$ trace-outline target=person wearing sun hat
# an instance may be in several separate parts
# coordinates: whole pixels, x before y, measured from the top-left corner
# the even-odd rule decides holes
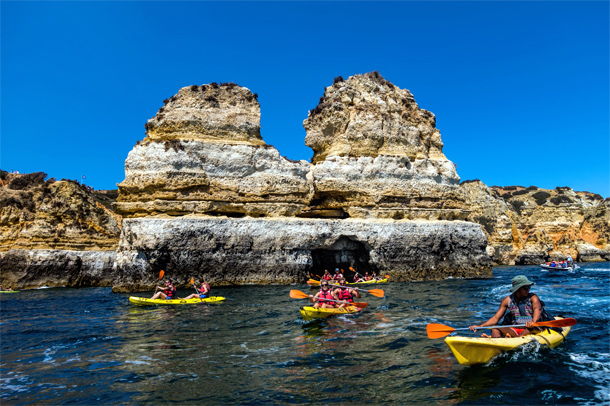
[[[501,302],[500,307],[496,314],[483,324],[470,326],[470,330],[474,331],[478,328],[488,326],[497,325],[500,321],[506,315],[504,323],[508,327],[496,328],[492,329],[491,338],[524,336],[532,333],[536,329],[532,327],[533,323],[540,321],[542,314],[542,305],[541,301],[536,294],[530,293],[530,287],[536,284],[531,281],[524,275],[516,275],[511,282],[510,295],[504,298]],[[522,325],[525,324],[527,328],[522,328],[510,327],[510,325]],[[483,333],[482,337],[489,337]]]

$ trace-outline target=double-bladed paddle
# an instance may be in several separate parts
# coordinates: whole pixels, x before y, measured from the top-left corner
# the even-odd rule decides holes
[[[161,270],[159,274],[159,281],[163,279],[164,273],[165,273],[164,270]],[[158,285],[155,289],[155,293],[158,289]]]
[[[452,328],[452,327],[440,324],[427,324],[427,334],[429,338],[433,339],[445,337],[455,331],[460,330],[469,330],[469,328]],[[532,327],[549,327],[553,328],[568,327],[576,324],[578,322],[573,318],[560,319],[534,323]],[[476,327],[475,330],[482,329],[504,328],[509,327],[514,327],[523,328],[527,326],[524,323],[519,325],[500,325],[480,327]]]
[[[296,299],[309,299],[314,297],[298,290],[290,290],[290,297]],[[326,301],[330,301],[340,303],[346,303],[352,306],[354,306],[363,309],[367,307],[368,303],[357,302],[349,303],[345,301],[342,301],[330,299],[322,299]]]

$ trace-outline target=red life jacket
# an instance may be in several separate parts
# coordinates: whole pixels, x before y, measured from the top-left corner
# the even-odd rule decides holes
[[[209,284],[205,283],[204,284],[207,289],[207,292],[204,291],[204,287],[201,287],[200,289],[200,293],[203,294],[209,294],[211,289],[210,288]]]
[[[345,300],[351,303],[352,301],[353,303],[353,297],[349,289],[348,288],[340,287],[337,294],[339,300]]]
[[[330,280],[332,279],[330,274],[324,274],[323,277],[324,280]]]
[[[171,298],[175,296],[175,288],[172,286],[173,287],[169,287],[164,290],[163,289],[163,293],[167,296]]]
[[[333,278],[334,280],[338,280],[342,278],[343,277],[342,274],[335,274]]]
[[[334,299],[330,290],[330,289],[325,292],[322,290],[320,290],[320,293],[318,297],[320,303],[333,303],[333,302],[329,302],[329,300],[333,300],[334,301]]]

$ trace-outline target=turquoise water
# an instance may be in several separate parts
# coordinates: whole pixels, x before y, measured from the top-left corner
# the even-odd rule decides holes
[[[310,292],[307,285],[279,286],[251,286],[213,289],[213,294],[227,297],[223,304],[170,307],[137,307],[130,304],[126,294],[112,294],[109,288],[77,289],[41,289],[0,296],[1,318],[0,398],[2,405],[27,404],[265,404],[470,404],[610,404],[610,263],[591,263],[574,272],[544,272],[533,266],[494,268],[495,278],[487,280],[447,280],[439,282],[393,283],[375,286],[386,291],[386,298],[362,297],[370,304],[361,314],[305,323],[297,311],[306,302],[289,298],[290,288]],[[461,327],[485,321],[495,313],[502,298],[507,295],[511,277],[524,273],[537,284],[531,290],[543,299],[550,313],[578,319],[565,343],[554,349],[530,346],[505,354],[482,366],[459,366],[442,339],[427,339],[425,328],[429,322]]]

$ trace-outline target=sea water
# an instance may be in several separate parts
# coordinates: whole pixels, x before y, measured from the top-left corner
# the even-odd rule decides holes
[[[0,400],[2,405],[41,404],[249,404],[376,404],[578,404],[587,405],[610,404],[610,263],[585,263],[577,271],[544,271],[535,266],[496,267],[493,279],[477,280],[450,279],[438,282],[389,283],[373,286],[385,290],[385,299],[364,294],[360,300],[370,304],[361,314],[310,322],[302,321],[298,309],[309,302],[288,297],[290,288],[310,292],[308,285],[213,288],[213,293],[227,298],[222,304],[166,307],[140,307],[130,304],[127,294],[113,294],[109,288],[32,290],[0,296]],[[536,283],[531,289],[545,302],[549,313],[578,319],[565,343],[554,349],[532,344],[504,354],[483,365],[460,367],[442,339],[432,340],[426,336],[426,324],[435,322],[461,328],[482,323],[495,314],[502,298],[506,296],[513,276],[523,274]]]

